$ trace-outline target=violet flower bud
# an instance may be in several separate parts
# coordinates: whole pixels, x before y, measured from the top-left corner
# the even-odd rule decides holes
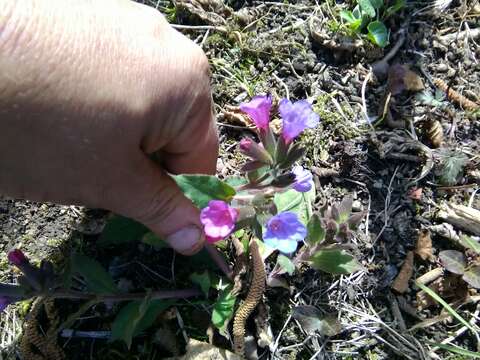
[[[16,266],[20,266],[24,264],[29,262],[25,255],[23,253],[20,249],[14,249],[8,253],[8,259],[10,263]]]
[[[267,164],[273,163],[273,160],[269,153],[261,145],[256,143],[256,142],[249,138],[243,138],[240,142],[240,152],[245,155],[257,161]]]

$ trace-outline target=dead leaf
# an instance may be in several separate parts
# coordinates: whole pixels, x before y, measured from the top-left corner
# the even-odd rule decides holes
[[[439,278],[429,285],[429,288],[441,296],[445,301],[450,302],[461,301],[465,300],[468,295],[468,285],[463,281],[459,275],[449,274]],[[433,306],[438,306],[437,302],[423,291],[419,291],[416,296],[418,311]]]
[[[232,10],[224,4],[223,0],[175,0],[174,4],[178,12],[179,11],[185,11],[190,14],[195,16],[209,24],[216,25],[225,25],[227,21],[224,19],[232,14]]]
[[[185,356],[170,358],[166,360],[170,360],[209,360],[213,359],[222,360],[240,360],[243,358],[231,352],[223,349],[218,348],[213,345],[193,339],[190,339],[187,345],[186,352]]]
[[[433,253],[431,236],[430,235],[430,231],[427,229],[422,229],[419,233],[416,244],[415,253],[423,260],[425,260],[434,261],[434,257]]]
[[[321,335],[328,336],[334,336],[341,332],[342,327],[336,316],[332,315],[324,315],[314,306],[306,305],[301,306],[295,306],[292,317],[300,323],[302,327],[307,333],[312,334],[318,331]]]
[[[414,256],[413,251],[409,251],[406,256],[405,260],[399,273],[394,281],[392,285],[392,289],[399,293],[403,293],[409,289],[408,283],[413,274]]]
[[[407,66],[409,65],[395,64],[391,66],[388,72],[387,90],[393,95],[397,95],[405,91],[419,91],[424,89],[424,84],[420,77]]]
[[[257,343],[261,348],[265,348],[269,346],[273,343],[273,335],[270,325],[269,327],[268,314],[268,309],[263,299],[257,306],[256,316],[254,317],[254,321],[256,326],[257,336]]]

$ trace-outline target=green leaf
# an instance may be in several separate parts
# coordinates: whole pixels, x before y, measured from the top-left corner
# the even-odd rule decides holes
[[[362,14],[368,15],[370,18],[374,18],[376,14],[375,9],[372,5],[370,0],[358,0],[358,3],[362,12]]]
[[[334,274],[349,274],[358,270],[362,268],[354,256],[353,256],[342,249],[324,249],[316,252],[309,260],[313,268],[319,270],[329,273]]]
[[[72,254],[72,271],[80,274],[84,279],[89,290],[97,294],[105,294],[118,293],[118,289],[109,273],[95,260],[80,254]]]
[[[384,1],[382,0],[370,0],[370,4],[377,10],[383,7],[384,5]]]
[[[416,286],[418,287],[426,293],[441,305],[454,317],[461,323],[465,326],[475,334],[477,333],[477,330],[467,321],[462,317],[447,303],[434,291],[428,287],[418,282],[416,282]]]
[[[325,238],[326,233],[324,228],[323,227],[319,217],[318,214],[314,214],[309,220],[308,224],[307,225],[307,231],[306,243],[311,246],[322,242]]]
[[[346,222],[349,218],[352,210],[353,203],[353,199],[351,196],[347,196],[342,199],[342,200],[337,209],[338,209],[339,216],[338,220],[338,224]]]
[[[155,233],[151,232],[148,232],[142,237],[141,242],[148,245],[152,246],[157,250],[159,250],[163,248],[169,248],[169,246],[165,241],[158,237]]]
[[[386,9],[384,15],[383,14],[383,19],[385,20],[389,17],[402,9],[406,6],[406,1],[404,0],[396,0],[394,4]]]
[[[128,218],[121,216],[116,215],[109,219],[97,243],[102,246],[117,244],[129,243],[130,242],[139,241],[145,233],[149,232],[148,228],[138,222]]]
[[[471,286],[475,288],[480,289],[480,266],[474,266],[469,269],[464,273],[462,279],[466,282]]]
[[[449,271],[455,274],[462,274],[465,272],[466,264],[466,260],[465,256],[461,252],[454,250],[447,250],[439,252],[439,258],[443,266]]]
[[[281,162],[279,166],[281,169],[285,169],[289,168],[298,160],[304,156],[305,152],[305,148],[301,147],[300,143],[297,143],[290,147],[284,161]]]
[[[473,359],[480,359],[480,352],[473,352],[469,350],[453,345],[444,344],[440,343],[428,342],[432,347],[437,347],[450,352],[465,356],[465,357]]]
[[[274,202],[277,208],[278,213],[289,211],[295,212],[299,216],[299,220],[304,224],[307,224],[312,212],[312,204],[315,198],[315,188],[313,185],[311,189],[307,193],[302,193],[292,189],[282,193],[276,193],[274,197]]]
[[[340,12],[340,17],[346,21],[350,24],[355,22],[356,21],[360,19],[355,18],[352,12],[350,11],[343,10],[341,11]]]
[[[287,257],[281,254],[277,256],[277,263],[279,267],[290,275],[292,275],[293,274],[295,270],[295,266],[293,262]]]
[[[221,334],[226,334],[228,324],[234,313],[236,298],[236,296],[232,294],[233,287],[230,283],[225,289],[220,291],[217,301],[215,302],[212,314],[212,322],[214,326],[218,328]]]
[[[478,254],[480,254],[480,246],[479,242],[468,236],[462,236],[460,240],[461,243],[466,247],[474,251]]]
[[[367,25],[368,35],[368,37],[372,42],[378,46],[382,47],[382,48],[388,45],[388,30],[384,24],[382,22],[378,21],[374,21]]]
[[[200,286],[200,287],[202,291],[208,299],[209,290],[212,284],[212,283],[209,272],[206,269],[205,271],[201,273],[197,272],[190,275],[190,280],[194,283]]]
[[[301,305],[295,307],[293,311],[292,317],[300,323],[302,327],[308,334],[312,334],[318,332],[324,336],[335,336],[341,332],[342,327],[336,316],[330,315],[325,317],[316,307],[309,305]]]
[[[169,300],[150,300],[148,296],[142,301],[134,301],[129,303],[122,308],[116,317],[112,325],[112,337],[111,341],[122,340],[127,344],[128,348],[130,348],[133,338],[151,326],[160,313],[172,305],[174,303]]]
[[[184,193],[198,208],[205,208],[210,200],[222,200],[228,202],[230,202],[236,192],[234,188],[213,176],[203,175],[177,175],[172,177]]]

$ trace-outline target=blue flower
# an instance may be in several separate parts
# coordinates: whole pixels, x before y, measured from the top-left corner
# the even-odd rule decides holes
[[[12,302],[11,299],[7,298],[8,297],[1,296],[0,299],[0,312],[1,312]]]
[[[263,236],[265,244],[284,253],[291,253],[296,251],[298,241],[303,241],[307,234],[307,229],[299,220],[296,214],[292,212],[284,212],[279,214],[278,214],[270,219],[267,224],[267,228]]]
[[[279,105],[279,112],[283,121],[282,136],[286,143],[288,144],[307,128],[313,128],[317,126],[320,120],[319,115],[314,112],[311,105],[305,100],[301,100],[294,103],[291,102],[287,99],[282,99]]]
[[[311,172],[307,170],[300,166],[296,166],[294,167],[293,167],[292,171],[295,176],[295,182],[293,185],[293,187],[296,191],[301,192],[308,192],[312,187],[312,176]]]

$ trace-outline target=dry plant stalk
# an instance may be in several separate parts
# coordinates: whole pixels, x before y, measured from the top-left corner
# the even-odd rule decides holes
[[[405,260],[400,271],[392,285],[392,289],[399,293],[403,293],[408,290],[408,283],[413,274],[414,255],[413,251],[409,251],[406,256]]]
[[[24,332],[19,346],[19,350],[24,360],[62,360],[66,358],[63,351],[57,342],[57,328],[59,324],[59,317],[54,304],[54,299],[50,299],[38,298],[33,304],[28,318],[24,324]],[[49,324],[49,328],[45,335],[41,332],[38,320],[39,314],[43,308]]]
[[[434,269],[433,269],[422,275],[416,279],[415,278],[415,282],[420,283],[424,285],[428,284],[436,280],[443,275],[444,271],[443,267],[439,267]]]
[[[460,228],[460,229],[471,233],[475,235],[480,235],[480,211],[473,208],[458,204],[448,203],[450,204],[444,203],[441,207],[437,214],[438,218],[442,219],[456,227]]]
[[[448,99],[455,102],[465,109],[474,111],[480,109],[480,105],[470,100],[461,94],[451,88],[442,80],[437,78],[433,80],[434,84],[440,89],[445,92]]]
[[[234,351],[239,355],[244,356],[245,350],[245,332],[246,322],[248,318],[254,310],[261,299],[265,290],[266,274],[263,261],[259,251],[258,245],[255,240],[252,240],[250,246],[250,252],[252,259],[252,269],[253,275],[249,291],[246,298],[237,311],[234,318],[233,331]]]

